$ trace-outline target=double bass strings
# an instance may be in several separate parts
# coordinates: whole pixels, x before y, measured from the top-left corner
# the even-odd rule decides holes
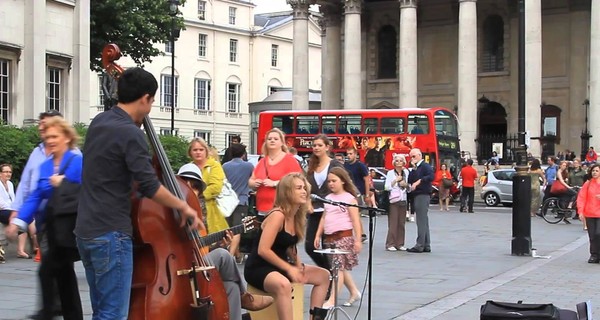
[[[148,115],[144,117],[143,124],[150,142],[154,148],[159,163],[162,169],[163,173],[162,177],[164,182],[168,189],[179,198],[185,200],[183,193],[177,181],[173,170],[166,156],[166,153],[162,145],[158,140],[153,126]],[[193,241],[194,251],[194,255],[197,262],[201,267],[207,267],[211,266],[208,260],[204,257],[203,252],[204,247],[201,242],[201,237],[197,229],[191,227],[191,223],[188,219],[185,224],[185,228],[188,238]],[[177,218],[181,219],[182,215],[175,209],[174,213]]]

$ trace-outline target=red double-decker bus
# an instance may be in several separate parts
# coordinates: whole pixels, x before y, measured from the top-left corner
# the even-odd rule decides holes
[[[338,110],[282,111],[264,111],[260,113],[257,150],[261,149],[267,131],[275,127],[281,129],[286,135],[286,145],[295,147],[300,155],[306,155],[312,152],[312,140],[318,134],[326,134],[333,142],[333,153],[344,153],[348,147],[355,147],[358,151],[362,161],[370,167],[379,167],[392,168],[392,159],[395,154],[401,154],[408,158],[409,151],[413,148],[419,148],[423,153],[424,159],[437,169],[441,163],[446,163],[449,168],[456,168],[460,162],[460,150],[458,134],[458,124],[456,116],[446,108],[435,107],[431,108]]]

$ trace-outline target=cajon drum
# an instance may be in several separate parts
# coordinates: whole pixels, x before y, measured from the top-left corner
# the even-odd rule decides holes
[[[303,315],[304,311],[303,307],[304,297],[304,285],[300,283],[292,283],[292,292],[293,314],[293,320],[303,320]],[[273,304],[266,308],[262,310],[258,311],[249,311],[252,320],[278,320],[277,310],[274,302]],[[264,295],[270,295],[262,291],[249,285],[247,289],[249,293],[253,294]]]

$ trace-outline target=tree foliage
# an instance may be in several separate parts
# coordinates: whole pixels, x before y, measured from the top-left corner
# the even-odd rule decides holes
[[[189,141],[181,136],[161,135],[159,137],[160,141],[164,148],[170,163],[176,174],[179,168],[185,164],[191,161],[188,155],[188,149]]]
[[[141,65],[145,62],[150,62],[152,58],[159,55],[161,51],[152,45],[156,43],[163,43],[169,40],[172,28],[172,19],[169,13],[169,0],[95,0],[91,3],[90,22],[90,52],[91,70],[96,71],[102,71],[101,54],[102,50],[107,43],[116,43],[123,54],[129,56],[136,64]],[[177,16],[175,22],[178,29],[183,28],[183,20],[182,16]],[[180,5],[184,4],[186,0],[180,0]]]

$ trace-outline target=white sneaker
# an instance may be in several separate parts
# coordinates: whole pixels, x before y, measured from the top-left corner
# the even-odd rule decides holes
[[[388,251],[396,251],[398,250],[394,247],[392,246],[385,249]]]
[[[409,218],[410,222],[415,222],[415,218],[416,217],[412,216]]]
[[[396,250],[403,251],[407,251],[407,248],[403,246],[402,246]]]

